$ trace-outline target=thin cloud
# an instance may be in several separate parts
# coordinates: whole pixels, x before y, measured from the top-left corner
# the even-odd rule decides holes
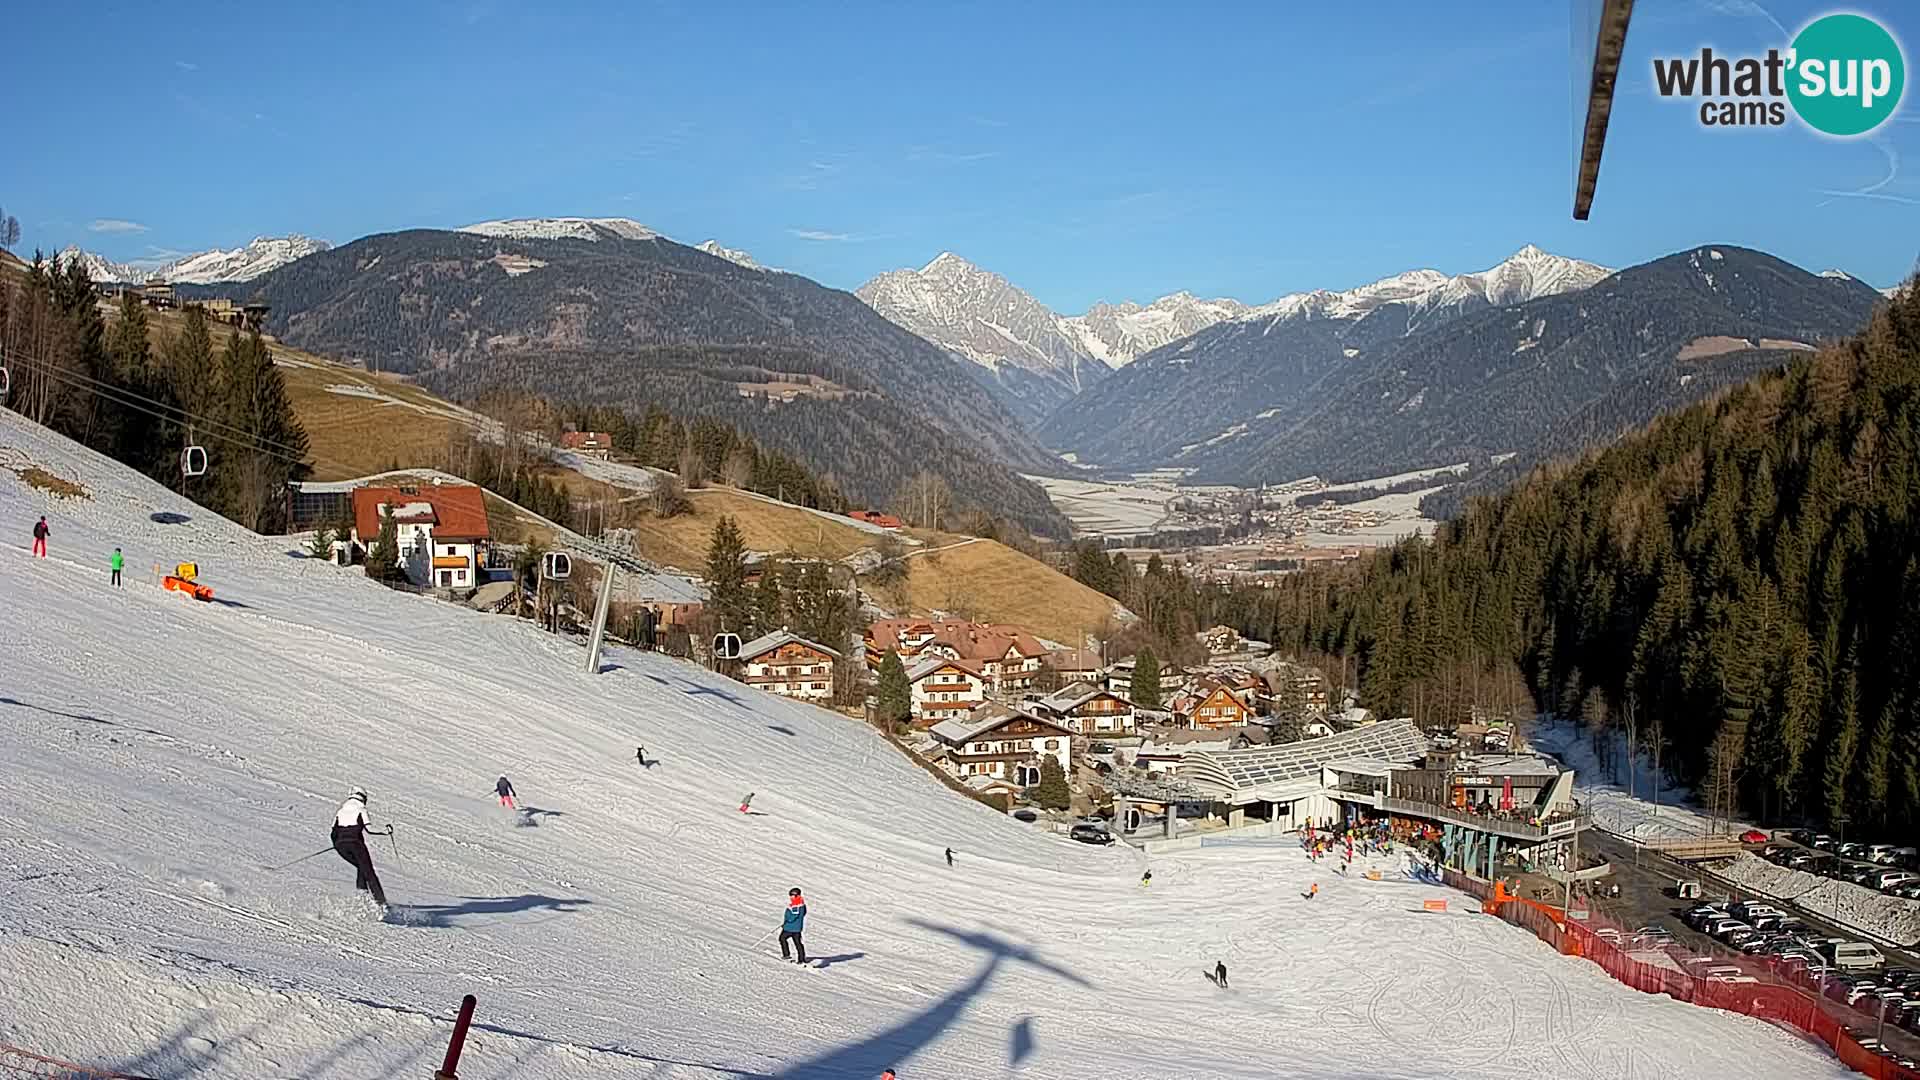
[[[1786,28],[1770,11],[1755,0],[1705,0],[1705,7],[1717,14],[1723,15],[1759,18],[1771,23],[1778,32],[1782,41],[1790,40],[1792,36]]]
[[[855,242],[858,238],[850,234],[811,229],[788,229],[789,234],[800,239],[816,242]]]
[[[1820,207],[1829,205],[1834,198],[1851,198],[1890,202],[1908,205],[1920,205],[1920,199],[1885,191],[1900,175],[1899,155],[1892,145],[1882,138],[1871,138],[1869,143],[1880,151],[1885,160],[1886,174],[1876,182],[1848,190],[1820,189],[1817,194],[1829,197],[1815,206]]]
[[[97,219],[88,224],[88,230],[95,233],[118,234],[136,234],[148,231],[148,226],[133,221],[118,219]]]
[[[176,67],[183,71],[192,72],[199,70],[198,64],[183,60],[176,60],[174,63]]]
[[[949,164],[962,164],[998,158],[1002,152],[995,150],[989,150],[969,152],[957,152],[924,145],[911,147],[908,152],[908,159],[912,161],[928,161]]]

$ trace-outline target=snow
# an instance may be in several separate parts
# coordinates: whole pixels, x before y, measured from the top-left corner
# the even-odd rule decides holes
[[[856,721],[754,691],[689,664],[612,648],[601,675],[583,674],[578,644],[512,620],[378,587],[358,573],[289,555],[290,539],[255,537],[11,413],[0,413],[0,445],[91,492],[59,501],[0,472],[0,519],[51,518],[53,559],[31,560],[17,543],[0,548],[0,577],[13,615],[0,630],[0,759],[8,763],[0,857],[11,886],[0,914],[0,1030],[37,1052],[154,1075],[210,1077],[425,1075],[445,1044],[447,1014],[468,991],[481,1002],[460,1074],[474,1078],[869,1079],[887,1066],[914,1080],[999,1076],[1173,1080],[1303,1077],[1737,1075],[1753,1080],[1848,1075],[1831,1058],[1767,1024],[1636,992],[1496,919],[1416,910],[1437,886],[1325,875],[1288,842],[1238,843],[1155,857],[1152,891],[1137,887],[1143,855],[1077,845],[953,795]],[[355,897],[339,858],[321,849],[334,807],[354,783],[398,834],[373,848],[396,913],[381,922]],[[789,885],[809,891],[808,944],[824,971],[778,966],[770,940]],[[202,605],[155,587],[144,567],[194,560],[219,601]],[[127,550],[128,587],[107,588],[103,560],[115,544]],[[522,814],[496,807],[490,784],[502,772],[520,789]],[[1224,994],[1197,976],[1224,957],[1235,989]],[[639,742],[662,764],[643,772],[631,760]],[[748,790],[760,815],[733,809]]]
[[[1624,735],[1615,733],[1620,744],[1614,757],[1621,762],[1618,781],[1601,768],[1590,737],[1571,722],[1545,717],[1536,722],[1527,737],[1534,748],[1555,756],[1575,771],[1576,796],[1598,827],[1633,840],[1680,839],[1707,836],[1712,830],[1707,816],[1696,811],[1692,791],[1661,784],[1658,806],[1642,794],[1651,795],[1650,779],[1653,774],[1651,759],[1643,752],[1633,771],[1633,792],[1629,794]],[[1738,821],[1732,825],[1736,834],[1752,826]]]
[[[463,227],[457,231],[510,239],[576,239],[596,241],[606,238],[633,240],[649,240],[662,238],[661,234],[638,222],[623,218],[557,217],[501,220],[481,222]]]
[[[709,239],[696,246],[698,250],[749,269],[758,270],[768,269],[760,264],[745,250],[724,247],[717,240]]]
[[[256,237],[243,247],[230,250],[213,249],[165,262],[145,260],[126,263],[114,263],[99,255],[70,246],[61,253],[66,258],[80,257],[96,283],[143,284],[151,278],[178,284],[205,284],[251,280],[306,256],[331,249],[327,241],[296,235],[285,237]]]
[[[1860,885],[1775,865],[1744,851],[1730,861],[1713,867],[1717,874],[1753,892],[1775,899],[1790,900],[1814,913],[1835,922],[1906,947],[1920,942],[1920,901],[1891,896]]]
[[[1613,271],[1593,263],[1551,254],[1529,244],[1502,262],[1484,271],[1451,276],[1430,268],[1407,271],[1344,291],[1315,290],[1290,294],[1247,310],[1238,321],[1270,320],[1267,332],[1276,324],[1297,318],[1358,319],[1383,306],[1402,303],[1417,311],[1454,306],[1476,300],[1498,307],[1587,288],[1608,276]]]

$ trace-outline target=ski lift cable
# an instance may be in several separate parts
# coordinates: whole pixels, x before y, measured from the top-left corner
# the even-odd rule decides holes
[[[179,418],[170,416],[137,402],[124,399],[115,395],[110,387],[103,389],[67,379],[67,374],[56,369],[46,369],[42,372],[48,377],[80,391],[167,422],[189,426]],[[244,437],[229,435],[219,431],[208,431],[206,436],[290,463],[299,464],[302,460],[271,448],[276,444],[248,435]]]
[[[94,378],[81,372],[60,368],[47,362],[18,358],[8,359],[0,353],[0,361],[36,368],[51,377],[79,381],[162,410],[179,413],[179,417],[171,422],[221,428],[249,437],[264,446],[270,446],[291,454],[299,453],[295,448],[267,439],[238,426],[195,414],[182,407],[155,400],[118,384]]]
[[[236,428],[240,435],[229,435],[219,431],[205,432],[207,437],[293,465],[307,464],[330,465],[346,473],[353,473],[353,468],[339,461],[309,452],[305,459],[273,448],[281,445]],[[167,415],[140,403],[117,396],[119,389],[111,384],[92,386],[68,378],[72,373],[41,365],[32,365],[40,368],[46,376],[80,391],[169,423],[188,426],[191,420]]]

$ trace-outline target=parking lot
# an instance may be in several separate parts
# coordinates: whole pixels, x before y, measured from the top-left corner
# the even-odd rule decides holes
[[[1589,902],[1595,912],[1624,927],[1656,927],[1670,935],[1676,955],[1709,958],[1692,967],[1723,966],[1759,977],[1779,977],[1821,994],[1822,1008],[1858,1036],[1882,1039],[1891,1056],[1920,1060],[1920,1031],[1899,1026],[1900,1018],[1920,1027],[1920,1010],[1899,1010],[1907,1001],[1920,1001],[1920,957],[1909,951],[1878,949],[1886,959],[1882,970],[1871,973],[1822,972],[1825,960],[1784,963],[1765,952],[1744,952],[1684,921],[1680,914],[1702,902],[1726,904],[1746,898],[1704,879],[1698,869],[1632,845],[1595,829],[1582,839],[1614,866],[1606,881],[1620,885],[1619,897],[1595,895]],[[1786,953],[1813,952],[1802,944],[1832,938],[1857,940],[1858,935],[1785,902],[1766,901],[1801,925],[1788,939],[1765,939],[1764,945]],[[1674,886],[1680,880],[1702,880],[1703,894],[1699,901],[1678,899]],[[1886,991],[1888,1023],[1881,1025],[1878,991]],[[1872,984],[1866,993],[1854,994],[1859,982]],[[1885,986],[1890,974],[1901,986]],[[1840,990],[1851,979],[1857,984]]]

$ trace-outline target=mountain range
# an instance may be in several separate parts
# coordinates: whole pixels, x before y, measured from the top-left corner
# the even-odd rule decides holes
[[[855,499],[888,506],[912,474],[929,469],[945,478],[960,503],[994,510],[1043,533],[1063,533],[1066,522],[1025,472],[1057,472],[1064,466],[986,389],[972,380],[949,354],[882,318],[850,294],[674,242],[635,221],[573,218],[485,222],[456,231],[420,230],[378,234],[295,261],[243,285],[211,286],[203,292],[270,303],[269,331],[292,345],[415,377],[442,392],[468,398],[504,389],[580,403],[644,408],[654,403],[679,416],[708,416],[730,422],[767,446],[794,455]]]
[[[1449,281],[1389,279],[1348,293],[1292,296],[1149,355],[1048,420],[1048,443],[1100,464],[1179,466],[1197,480],[1253,484],[1316,474],[1333,480],[1359,479],[1466,461],[1486,465],[1498,458],[1509,476],[1548,455],[1582,450],[1825,341],[1858,330],[1882,296],[1853,277],[1811,274],[1762,252],[1730,246],[1696,248],[1611,274],[1589,264],[1567,265],[1532,248],[1486,273]]]
[[[113,262],[95,253],[71,245],[59,254],[65,259],[79,259],[95,282],[114,284],[141,284],[153,278],[179,284],[209,284],[217,282],[249,281],[306,256],[330,249],[327,241],[296,235],[284,237],[257,237],[243,247],[230,250],[213,249],[167,261],[140,260],[126,263]]]

